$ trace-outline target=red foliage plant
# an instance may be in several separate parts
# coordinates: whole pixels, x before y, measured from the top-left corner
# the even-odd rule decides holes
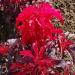
[[[20,13],[16,20],[16,27],[21,35],[22,35],[22,43],[25,44],[30,44],[36,41],[37,41],[38,45],[41,46],[45,44],[47,39],[53,40],[56,39],[56,34],[61,34],[63,31],[61,29],[57,28],[55,28],[51,22],[51,21],[53,18],[54,17],[58,18],[61,23],[63,24],[63,17],[61,15],[60,11],[54,8],[48,3],[42,3],[44,4],[40,4],[37,6],[30,6],[26,8],[21,12],[23,13]]]
[[[57,9],[53,8],[53,6],[48,3],[40,3],[42,4],[35,5],[31,5],[27,7],[20,13],[16,19],[16,27],[18,31],[21,36],[21,40],[23,45],[25,46],[30,44],[32,47],[32,49],[24,50],[18,52],[20,56],[21,56],[26,59],[25,60],[23,64],[22,65],[22,61],[21,63],[17,62],[11,64],[10,70],[14,70],[15,69],[19,72],[13,72],[14,74],[12,75],[62,75],[62,74],[56,71],[50,71],[54,66],[58,64],[58,60],[54,59],[48,55],[46,53],[48,48],[47,41],[54,41],[54,43],[57,39],[58,41],[58,43],[60,47],[60,51],[64,51],[70,44],[73,44],[67,40],[64,35],[62,30],[59,28],[55,28],[52,22],[51,21],[55,16],[63,25],[64,21],[60,11]],[[66,75],[65,72],[64,75]],[[17,0],[19,1],[21,0]]]
[[[60,29],[55,28],[51,22],[51,21],[53,17],[57,17],[62,24],[63,24],[63,17],[61,15],[60,11],[59,11],[54,8],[48,3],[43,3],[41,4],[40,4],[37,6],[38,5],[34,6],[30,6],[24,9],[18,16],[16,20],[16,27],[18,30],[21,36],[22,43],[25,45],[30,44],[32,45],[33,51],[29,50],[26,50],[20,51],[20,55],[25,56],[23,57],[28,57],[32,58],[32,63],[30,62],[25,62],[28,64],[25,66],[25,70],[24,71],[26,72],[23,72],[23,75],[27,75],[27,72],[30,75],[47,75],[47,71],[49,67],[53,67],[56,63],[57,65],[56,60],[53,59],[48,57],[48,56],[45,55],[46,49],[46,44],[47,40],[56,40],[57,38],[56,34],[57,34],[61,35],[63,31]],[[19,74],[21,73],[19,72],[18,72]]]
[[[25,58],[30,57],[28,58],[32,58],[32,63],[31,61],[27,62],[24,64],[19,64],[21,63],[16,64],[16,63],[11,65],[14,65],[12,66],[11,66],[11,70],[16,68],[17,67],[18,68],[19,66],[20,71],[17,73],[14,74],[19,75],[22,73],[24,74],[22,75],[28,75],[26,74],[33,75],[38,75],[36,74],[40,75],[44,75],[42,74],[47,75],[47,71],[49,67],[52,67],[57,64],[57,60],[55,60],[51,58],[49,58],[49,57],[44,55],[46,50],[46,47],[44,46],[40,48],[40,51],[37,46],[37,42],[35,43],[33,43],[33,48],[34,52],[33,52],[30,50],[26,50],[20,51],[20,55],[24,56]],[[23,70],[23,71],[20,70],[24,69]],[[13,66],[14,66],[14,67],[13,68]]]
[[[63,18],[59,10],[56,9],[52,7],[53,6],[48,3],[42,3],[40,4],[32,6],[33,5],[31,5],[23,10],[18,16],[16,20],[16,27],[19,32],[21,36],[21,40],[24,46],[25,45],[31,44],[32,46],[32,50],[26,50],[20,51],[20,53],[19,54],[26,58],[26,57],[30,57],[32,59],[32,63],[30,60],[30,62],[26,62],[26,64],[24,70],[23,75],[44,75],[51,74],[51,72],[48,72],[48,69],[52,67],[57,64],[57,60],[54,59],[46,55],[45,55],[47,47],[47,40],[52,41],[59,40],[60,50],[64,50],[63,51],[71,44],[72,44],[71,42],[66,39],[64,35],[62,30],[59,28],[55,28],[52,22],[51,21],[55,16],[63,25],[64,21]],[[53,75],[61,75],[60,73],[56,72],[55,71]],[[18,73],[20,73],[19,71]]]

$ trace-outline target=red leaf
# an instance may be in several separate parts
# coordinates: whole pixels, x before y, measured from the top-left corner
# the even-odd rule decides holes
[[[44,54],[46,51],[46,47],[44,45],[42,48],[41,46],[39,53],[39,57],[40,59],[44,58]]]
[[[24,51],[20,51],[20,55],[27,56],[33,58],[35,57],[33,56],[31,51],[27,50],[22,50]]]
[[[65,67],[64,70],[64,74],[62,75],[69,75],[69,71],[70,71],[68,67]]]
[[[36,57],[38,57],[39,52],[38,54],[39,49],[38,51],[37,41],[36,43],[33,43],[33,47],[35,54]]]
[[[72,74],[75,75],[75,72]]]
[[[20,69],[24,66],[23,65],[17,62],[16,63],[12,63],[10,67],[10,70],[15,70],[16,68]]]
[[[5,55],[8,51],[9,48],[5,46],[0,46],[0,55]]]
[[[55,60],[46,58],[42,60],[40,60],[39,65],[41,66],[52,67],[56,64]]]

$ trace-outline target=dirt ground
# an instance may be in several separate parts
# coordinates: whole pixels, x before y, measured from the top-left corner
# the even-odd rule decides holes
[[[75,0],[58,0],[57,5],[59,9],[60,9],[63,14],[65,22],[63,27],[62,27],[65,31],[69,31],[70,32],[75,33]]]

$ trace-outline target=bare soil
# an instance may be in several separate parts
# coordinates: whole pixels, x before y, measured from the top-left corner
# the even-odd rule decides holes
[[[75,33],[75,0],[58,0],[57,4],[59,9],[60,9],[64,17],[65,22],[63,27],[62,27],[65,31],[69,31],[70,32]]]

